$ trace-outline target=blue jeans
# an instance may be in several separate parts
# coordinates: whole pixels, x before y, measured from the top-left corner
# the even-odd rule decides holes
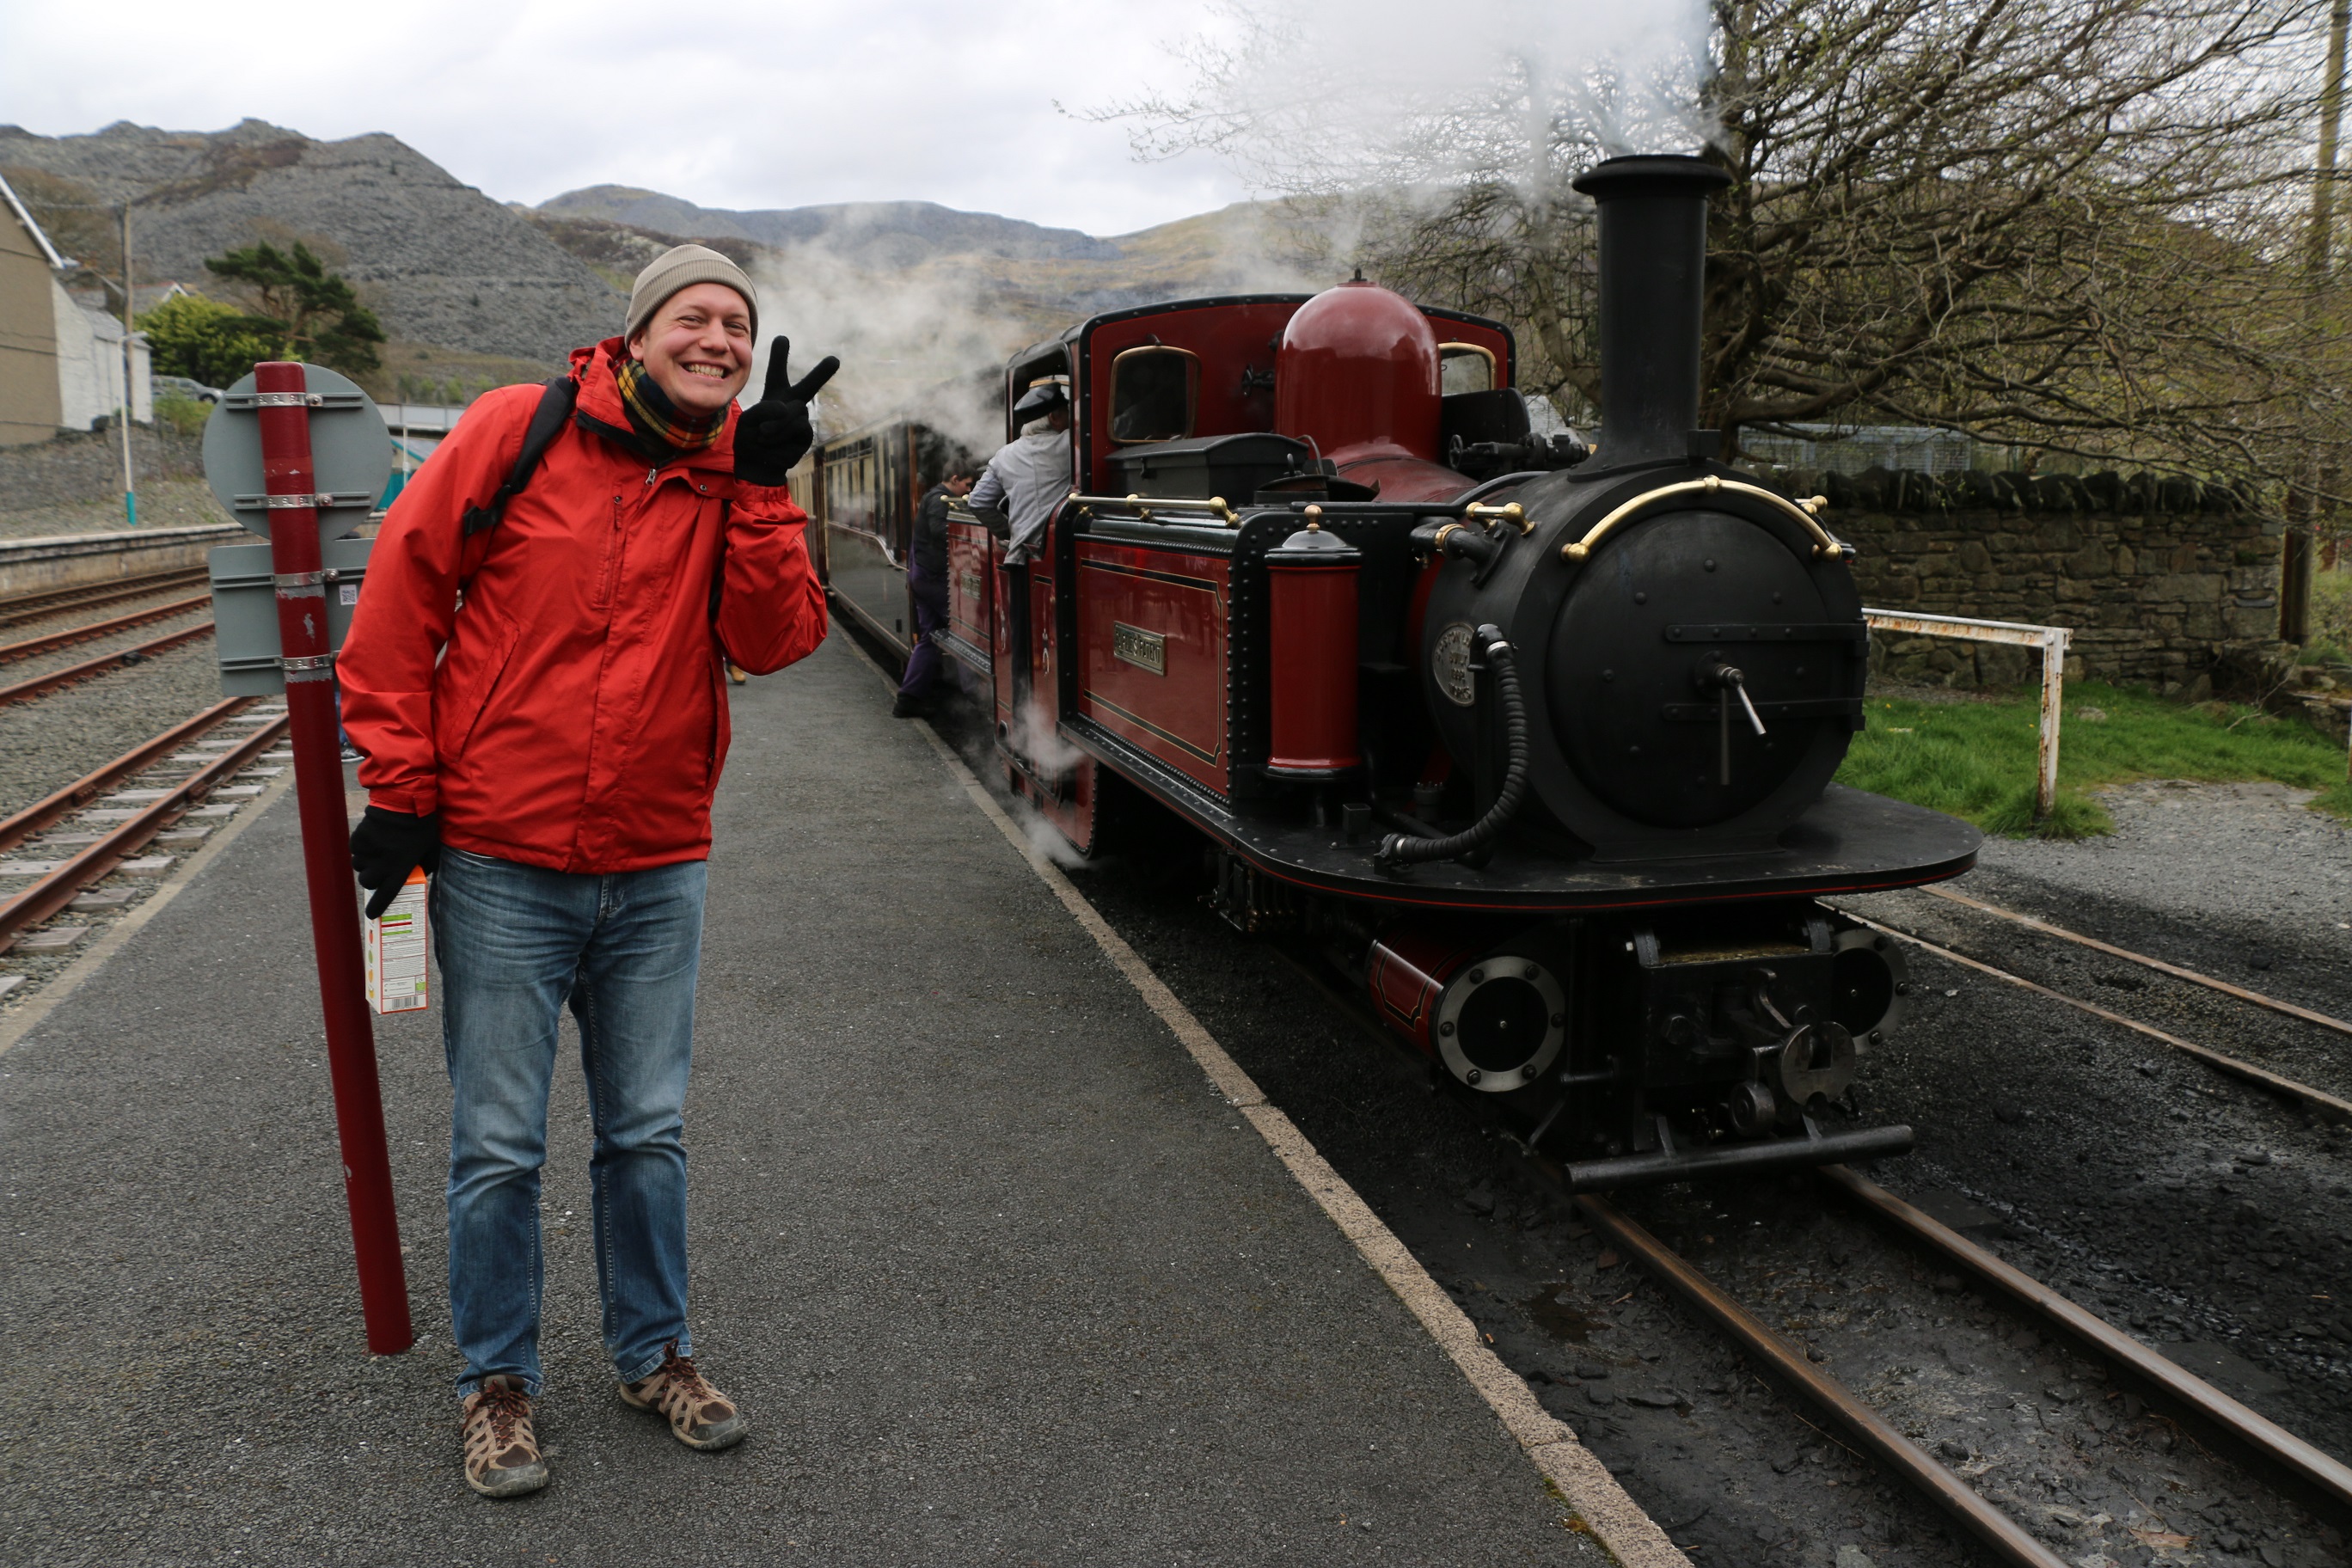
[[[442,978],[445,1048],[455,1100],[447,1196],[450,1297],[454,1333],[465,1363],[457,1386],[462,1398],[491,1374],[511,1374],[535,1397],[543,1388],[538,1349],[541,1286],[540,1181],[561,1008],[568,1002],[577,1021],[594,1138],[591,1166],[594,1239],[604,1347],[619,1377],[634,1383],[658,1369],[670,1341],[687,1356],[686,1158],[682,1131],[708,867],[696,860],[622,874],[568,874],[445,847],[429,899]]]

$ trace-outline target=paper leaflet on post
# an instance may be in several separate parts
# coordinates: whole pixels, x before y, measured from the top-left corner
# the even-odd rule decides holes
[[[372,1010],[378,1015],[425,1008],[428,1003],[427,960],[426,876],[421,868],[412,870],[404,885],[379,919],[363,921],[366,992]]]

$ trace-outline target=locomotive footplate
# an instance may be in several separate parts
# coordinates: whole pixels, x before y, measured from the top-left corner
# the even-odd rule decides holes
[[[1370,859],[1384,829],[1369,820],[1352,840],[1339,820],[1322,826],[1238,811],[1086,719],[1064,719],[1060,733],[1191,822],[1262,875],[1317,892],[1402,906],[1475,911],[1573,913],[1703,902],[1829,896],[1911,887],[1957,877],[1973,868],[1983,836],[1975,826],[1941,813],[1832,784],[1769,851],[1650,858],[1622,863],[1560,858],[1507,840],[1479,867],[1443,860],[1381,873]],[[1704,847],[1705,835],[1693,833],[1694,848]]]

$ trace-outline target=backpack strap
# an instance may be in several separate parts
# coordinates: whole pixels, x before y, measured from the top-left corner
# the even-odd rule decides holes
[[[498,525],[509,502],[526,488],[548,448],[572,417],[576,402],[577,383],[567,374],[544,382],[541,395],[527,427],[520,453],[507,479],[486,504],[469,507],[463,515],[463,535],[469,539]]]

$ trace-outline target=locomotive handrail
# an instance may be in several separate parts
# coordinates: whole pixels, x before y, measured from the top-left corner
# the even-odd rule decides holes
[[[1816,557],[1853,558],[1854,549],[1830,535],[1815,515],[1816,510],[1827,504],[1825,497],[1812,497],[1801,506],[1759,486],[1711,475],[1700,479],[1677,482],[1645,492],[1615,508],[1579,540],[1562,545],[1561,559],[1572,564],[1583,562],[1608,533],[1629,518],[1660,500],[1681,495],[1729,491],[1759,499],[1781,510],[1812,534]]]
[[[1131,494],[1126,497],[1091,496],[1074,490],[1066,497],[1066,503],[1090,510],[1097,506],[1131,507],[1142,521],[1152,521],[1152,510],[1207,511],[1216,516],[1227,526],[1237,525],[1240,514],[1221,496],[1206,499],[1146,497]]]
[[[1514,523],[1524,535],[1537,526],[1517,501],[1496,507],[1457,499],[1441,501],[1363,501],[1299,500],[1251,506],[1251,510],[1261,515],[1286,510],[1305,516],[1391,517],[1402,512],[1412,516],[1477,520],[1486,527],[1497,521]],[[1065,502],[1089,510],[1098,507],[1126,509],[1126,513],[1150,521],[1152,510],[1209,511],[1229,525],[1238,525],[1243,514],[1222,497],[1202,499],[1129,496],[1120,497],[1088,495],[1072,490]]]

